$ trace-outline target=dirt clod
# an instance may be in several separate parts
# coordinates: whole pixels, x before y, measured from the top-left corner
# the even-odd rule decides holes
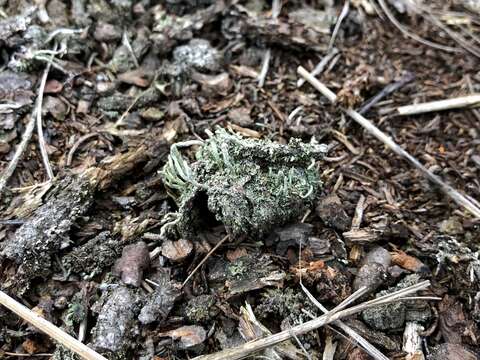
[[[143,271],[150,265],[150,259],[147,245],[143,242],[139,242],[135,244],[128,245],[123,249],[122,256],[114,265],[113,270],[114,275],[119,276],[126,285],[131,285],[137,287],[139,287],[143,278]]]

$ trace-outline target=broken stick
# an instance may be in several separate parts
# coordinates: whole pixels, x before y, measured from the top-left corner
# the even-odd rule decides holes
[[[14,156],[2,173],[0,179],[0,199],[8,181],[13,174],[23,154],[26,149],[31,138],[36,125],[40,120],[40,131],[41,129],[41,113],[43,97],[47,77],[51,67],[52,61],[50,59],[43,73],[38,91],[39,95],[37,99],[32,113],[29,119],[20,143],[17,147]],[[53,172],[51,173],[51,169],[47,160],[46,166],[48,175],[50,180],[53,176]],[[42,133],[39,132],[39,140],[40,148],[44,149],[44,144],[40,141],[44,141]],[[42,151],[42,160],[45,159],[43,150]],[[48,172],[49,168],[50,172]]]
[[[404,158],[408,161],[426,177],[435,184],[448,196],[459,205],[463,207],[476,217],[480,219],[480,208],[455,189],[429,170],[403,148],[397,144],[388,136],[379,129],[370,121],[354,110],[341,108],[343,111],[368,131],[372,135],[382,142],[398,155]],[[321,93],[332,103],[336,102],[337,96],[322,83],[309,73],[307,70],[300,66],[297,70],[300,75],[304,78]]]
[[[90,360],[107,360],[107,359],[71,336],[56,326],[38,315],[0,290],[0,304],[1,304],[38,329],[48,335],[56,341],[85,359]]]
[[[333,47],[322,59],[315,67],[312,71],[311,73],[315,76],[320,75],[325,69],[330,62],[339,52],[338,48]],[[301,78],[297,80],[297,87],[301,87],[305,82],[305,80]]]
[[[398,107],[397,112],[401,115],[413,115],[446,110],[463,108],[468,107],[474,107],[480,105],[480,94],[474,94],[466,96],[443,100],[416,104]]]
[[[338,311],[337,308],[317,318],[272,335],[245,343],[237,347],[226,349],[214,354],[199,356],[192,360],[234,360],[243,359],[250,356],[255,353],[275,345],[289,339],[294,336],[299,336],[336,321],[344,317],[351,316],[369,308],[397,301],[403,301],[406,296],[421,290],[425,289],[430,286],[430,281],[425,281],[400,290],[349,308]]]

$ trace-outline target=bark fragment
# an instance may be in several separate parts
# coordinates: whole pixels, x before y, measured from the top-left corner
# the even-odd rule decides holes
[[[103,297],[104,303],[100,310],[95,328],[92,330],[93,336],[93,346],[98,351],[108,351],[116,353],[127,349],[129,345],[131,335],[134,325],[135,314],[138,313],[138,305],[139,297],[134,291],[122,286],[118,286],[110,293],[105,293]]]

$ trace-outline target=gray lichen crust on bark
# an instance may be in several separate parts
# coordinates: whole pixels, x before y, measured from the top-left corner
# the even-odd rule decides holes
[[[88,210],[92,202],[95,188],[88,177],[74,177],[68,176],[59,181],[47,198],[44,204],[36,210],[32,218],[25,222],[17,231],[14,238],[6,242],[0,254],[1,257],[9,259],[20,265],[17,274],[17,279],[21,283],[25,281],[27,286],[29,280],[39,276],[47,276],[51,271],[53,255],[61,249],[69,239],[69,232],[74,222]]]
[[[118,154],[104,160],[99,166],[87,168],[81,175],[68,175],[52,181],[48,194],[38,200],[43,204],[32,210],[32,214],[16,232],[14,236],[0,244],[0,265],[5,266],[7,260],[18,265],[15,281],[1,283],[3,288],[15,288],[17,293],[21,295],[27,291],[32,280],[38,277],[46,277],[51,274],[56,263],[55,257],[60,255],[60,252],[71,245],[70,233],[73,225],[91,209],[96,192],[103,190],[132,170],[138,165],[147,161],[151,154],[143,145],[124,153]]]

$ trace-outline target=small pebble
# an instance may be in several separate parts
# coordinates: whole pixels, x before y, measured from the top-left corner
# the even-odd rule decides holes
[[[218,51],[210,45],[209,41],[202,39],[192,39],[188,44],[176,47],[173,54],[174,63],[186,69],[191,69],[215,71],[220,69],[220,55]]]
[[[384,284],[388,277],[386,269],[382,264],[376,263],[372,263],[370,264],[366,264],[360,267],[356,276],[353,282],[353,291],[357,291],[359,289],[363,287],[367,287],[369,293],[373,292],[379,288],[383,284]]]
[[[143,277],[143,272],[149,265],[150,261],[149,252],[147,246],[144,242],[138,242],[138,243],[126,246],[123,250],[121,258],[117,260],[113,268],[113,274],[120,277],[125,284],[139,287]]]
[[[380,264],[387,268],[391,265],[392,257],[389,251],[388,251],[382,247],[378,246],[376,246],[368,252],[365,257],[363,261],[363,264],[367,264],[376,263]]]

